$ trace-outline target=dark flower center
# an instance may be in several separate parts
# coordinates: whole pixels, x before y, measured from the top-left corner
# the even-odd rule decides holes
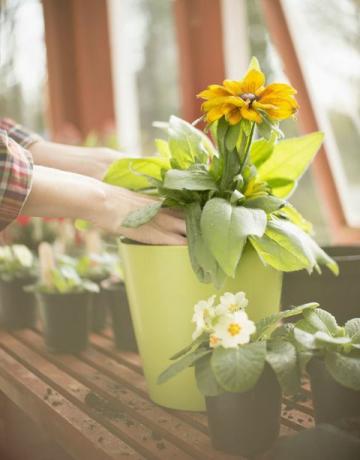
[[[244,101],[248,101],[251,103],[248,105],[252,106],[250,105],[258,98],[252,93],[242,93],[241,95],[240,93],[240,98],[244,100]]]

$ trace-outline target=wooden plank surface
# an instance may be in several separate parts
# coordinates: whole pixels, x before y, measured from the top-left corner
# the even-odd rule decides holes
[[[104,460],[128,458],[135,459],[178,459],[231,460],[235,457],[213,450],[208,435],[207,419],[205,414],[169,410],[153,404],[148,397],[140,360],[137,354],[129,352],[120,352],[115,349],[109,332],[92,336],[90,348],[77,356],[49,353],[38,330],[23,330],[11,334],[0,331],[0,390],[35,421],[75,459]],[[303,398],[295,400],[284,399],[282,415],[281,435],[289,435],[313,424],[312,408],[306,388]]]

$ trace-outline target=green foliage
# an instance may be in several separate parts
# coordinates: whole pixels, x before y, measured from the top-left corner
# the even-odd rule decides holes
[[[24,278],[31,278],[36,276],[36,260],[31,251],[25,246],[16,244],[11,246],[0,246],[0,278],[5,281],[9,282],[15,279]]]
[[[162,197],[162,207],[179,208],[185,211],[189,254],[193,269],[200,281],[220,287],[227,276],[234,277],[245,246],[248,242],[252,244],[263,262],[281,271],[291,271],[303,269],[320,271],[320,265],[325,265],[336,274],[338,269],[336,263],[323,252],[310,237],[311,226],[286,200],[319,148],[323,138],[322,133],[315,133],[298,138],[278,141],[279,133],[277,124],[262,114],[265,121],[256,127],[266,131],[266,138],[253,141],[255,123],[243,119],[237,125],[229,125],[224,116],[209,127],[212,141],[206,134],[185,121],[173,116],[166,125],[168,140],[156,139],[158,157],[120,159],[110,166],[104,182],[134,190]],[[135,228],[150,221],[161,208],[157,203],[133,213],[125,219],[124,225]]]
[[[225,348],[221,346],[210,348],[209,343],[209,333],[205,332],[188,346],[183,349],[169,359],[176,361],[167,368],[160,376],[158,382],[163,383],[190,366],[194,366],[197,383],[200,390],[205,396],[215,396],[225,391],[234,392],[244,392],[249,390],[256,384],[262,373],[266,362],[272,367],[282,388],[285,393],[294,393],[299,389],[301,364],[294,344],[293,325],[282,325],[281,320],[312,311],[319,305],[315,303],[309,303],[280,312],[263,319],[256,324],[256,333],[252,335],[250,343],[231,348]]]
[[[280,179],[284,181],[283,183],[279,182],[272,182],[272,191],[274,195],[285,199],[293,190],[297,182],[301,177],[317,153],[323,141],[323,133],[319,132],[315,132],[305,136],[284,140],[275,145],[271,154],[266,161],[261,164],[258,171],[260,179],[268,182]]]
[[[262,373],[265,364],[266,354],[266,344],[263,342],[255,342],[242,347],[225,349],[221,347],[215,349],[211,361],[211,366],[215,376],[221,387],[225,390],[231,392],[244,392],[249,390],[255,385]]]
[[[360,318],[355,318],[347,322],[344,327],[339,326],[334,316],[322,309],[318,308],[312,311],[305,311],[302,319],[296,323],[294,331],[294,338],[300,351],[306,351],[308,356],[307,360],[316,357],[324,360],[327,369],[334,379],[341,385],[354,390],[360,390]]]
[[[122,224],[125,227],[132,228],[136,228],[150,221],[159,211],[162,205],[162,201],[154,202],[142,208],[140,208],[129,214],[127,216],[123,221]]]

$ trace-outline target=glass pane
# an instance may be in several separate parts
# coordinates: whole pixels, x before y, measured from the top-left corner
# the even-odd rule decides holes
[[[44,132],[45,122],[44,118],[46,74],[46,51],[44,39],[44,29],[42,5],[40,0],[0,0],[0,116],[10,117],[40,133]]]
[[[259,0],[247,0],[248,30],[248,34],[250,46],[250,54],[258,57],[264,71],[268,77],[268,81],[286,81],[286,77],[282,71],[283,66],[277,52],[272,43],[264,21]],[[310,169],[300,181],[298,187],[292,196],[290,201],[304,216],[313,223],[317,241],[322,244],[329,244],[329,232],[319,199],[312,175]],[[297,120],[293,119],[282,122],[281,127],[287,137],[296,136],[300,134],[297,124]]]
[[[109,0],[109,7],[113,53],[114,76],[120,144],[129,150],[137,150],[144,154],[151,154],[154,150],[154,137],[159,136],[159,131],[152,126],[153,121],[167,121],[170,115],[179,113],[179,100],[177,54],[173,15],[173,5],[171,1],[156,0]]]
[[[327,149],[349,225],[360,226],[360,154],[359,150],[360,138],[360,2],[356,0],[331,0],[314,2],[313,0],[284,0],[285,9],[298,51],[312,99],[321,127],[325,131]]]

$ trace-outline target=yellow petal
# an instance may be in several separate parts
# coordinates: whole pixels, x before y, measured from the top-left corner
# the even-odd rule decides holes
[[[207,89],[201,92],[197,95],[197,97],[205,99],[210,99],[223,96],[227,96],[231,94],[222,86],[220,85],[209,85]]]
[[[231,94],[236,96],[240,94],[241,92],[241,83],[240,81],[224,80],[223,83],[224,86]]]
[[[235,125],[240,122],[241,118],[242,118],[240,110],[242,110],[237,108],[225,115],[226,119],[231,125]]]
[[[252,121],[254,121],[257,123],[261,123],[262,119],[260,115],[253,109],[249,107],[245,106],[244,106],[240,108],[241,112],[241,116],[245,119]]]
[[[211,123],[221,118],[224,114],[222,108],[222,106],[219,106],[212,109],[207,112],[206,118],[209,123]]]
[[[281,83],[272,83],[265,88],[259,96],[261,97],[265,97],[269,95],[273,95],[274,94],[287,96],[291,95],[295,95],[297,92],[293,87],[287,84]]]
[[[254,55],[251,59],[248,70],[254,69],[260,72],[261,72],[261,69],[258,60]]]
[[[250,69],[247,73],[245,77],[241,82],[241,93],[250,93],[255,94],[257,90],[263,86],[265,82],[265,78],[264,74],[260,71],[254,69]]]
[[[295,114],[298,108],[298,105],[294,106],[293,104],[288,101],[284,100],[280,101],[276,104],[276,108],[268,109],[266,111],[267,113],[272,119],[277,120],[283,120]]]

